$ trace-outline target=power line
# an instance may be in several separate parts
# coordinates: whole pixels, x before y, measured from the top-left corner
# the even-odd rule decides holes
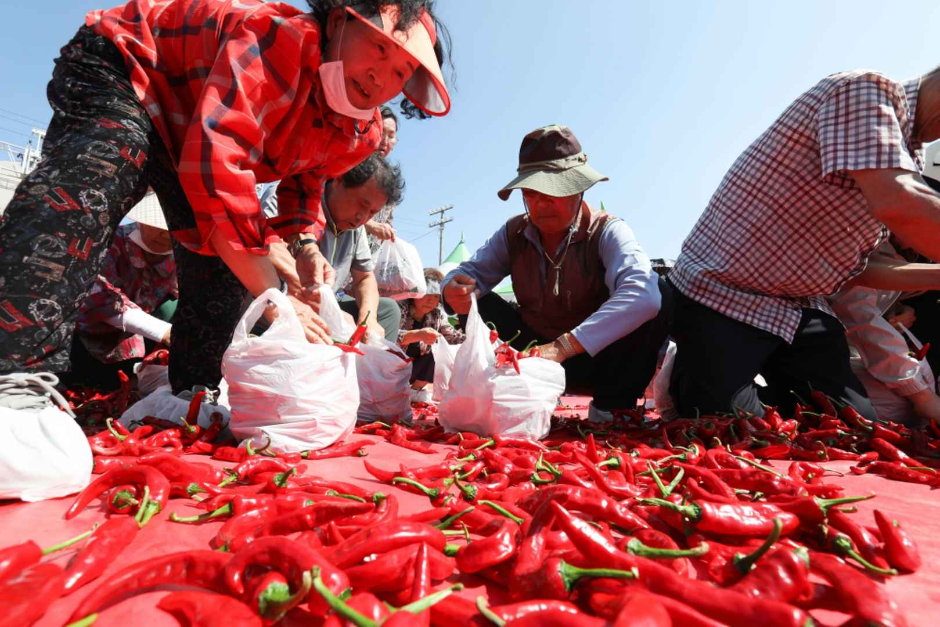
[[[15,112],[0,108],[0,112],[8,113],[8,114],[12,115],[26,119],[38,124],[46,124],[46,122],[35,119],[37,118],[33,118]]]
[[[28,127],[32,128],[36,126],[35,124],[17,119],[7,115],[0,113],[0,117],[12,122],[21,124]]]
[[[0,127],[0,131],[3,131],[15,134],[16,135],[26,137],[30,137],[30,133],[24,132],[25,131],[14,130],[2,127]]]

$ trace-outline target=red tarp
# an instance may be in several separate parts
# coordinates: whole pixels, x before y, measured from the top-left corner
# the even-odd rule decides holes
[[[877,492],[878,498],[858,504],[859,512],[855,518],[873,526],[872,509],[881,509],[901,521],[919,545],[924,563],[918,574],[898,576],[887,583],[891,595],[906,612],[910,626],[938,624],[940,615],[940,495],[926,486],[895,482],[871,475],[855,476],[848,472],[850,462],[828,462],[823,466],[847,474],[843,477],[834,476],[826,480],[845,485],[847,496]],[[8,502],[0,506],[0,526],[3,546],[31,539],[43,546],[48,546],[82,533],[104,518],[105,506],[97,500],[75,519],[66,522],[62,516],[72,501],[72,497],[32,504]],[[129,564],[155,556],[187,549],[210,549],[208,543],[222,521],[195,526],[168,522],[169,511],[185,517],[205,512],[190,506],[191,500],[171,500],[166,511],[154,518],[103,576],[108,576]],[[361,458],[340,458],[307,463],[307,474],[355,483],[371,491],[393,492],[399,500],[402,514],[426,510],[429,506],[427,499],[377,482],[364,470]],[[126,627],[129,619],[136,625],[175,627],[177,621],[154,606],[165,590],[131,597],[103,611],[94,625]],[[435,445],[441,454],[426,455],[396,447],[376,437],[378,445],[367,447],[369,461],[382,468],[396,469],[398,464],[425,465],[440,461],[448,447]],[[56,602],[36,625],[62,626],[82,598],[95,588],[98,582],[93,582],[72,595]],[[489,589],[477,578],[465,576],[460,579],[468,588],[462,593],[471,598],[488,593],[495,604],[501,601],[499,590]],[[75,551],[70,549],[48,558],[64,566]],[[205,456],[190,456],[193,460],[208,461]],[[778,466],[786,466],[786,462],[776,462]]]

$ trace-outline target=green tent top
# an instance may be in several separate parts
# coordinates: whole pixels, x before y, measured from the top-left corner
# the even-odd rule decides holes
[[[443,260],[442,264],[451,263],[458,264],[471,258],[471,253],[466,245],[463,233],[461,233],[461,238],[458,244],[450,254]]]
[[[502,295],[514,295],[511,279],[504,284],[499,286],[498,286],[492,290],[494,293]]]

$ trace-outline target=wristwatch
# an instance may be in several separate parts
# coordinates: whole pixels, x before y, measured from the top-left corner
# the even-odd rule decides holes
[[[305,247],[309,245],[317,246],[317,240],[311,237],[307,238],[300,238],[288,245],[288,250],[291,255],[296,258],[300,251]]]

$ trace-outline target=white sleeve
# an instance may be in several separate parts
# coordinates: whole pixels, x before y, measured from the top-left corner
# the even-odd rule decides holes
[[[159,342],[163,339],[170,328],[171,324],[155,317],[137,308],[129,308],[124,312],[106,320],[107,323],[129,333],[141,335],[148,339]]]

